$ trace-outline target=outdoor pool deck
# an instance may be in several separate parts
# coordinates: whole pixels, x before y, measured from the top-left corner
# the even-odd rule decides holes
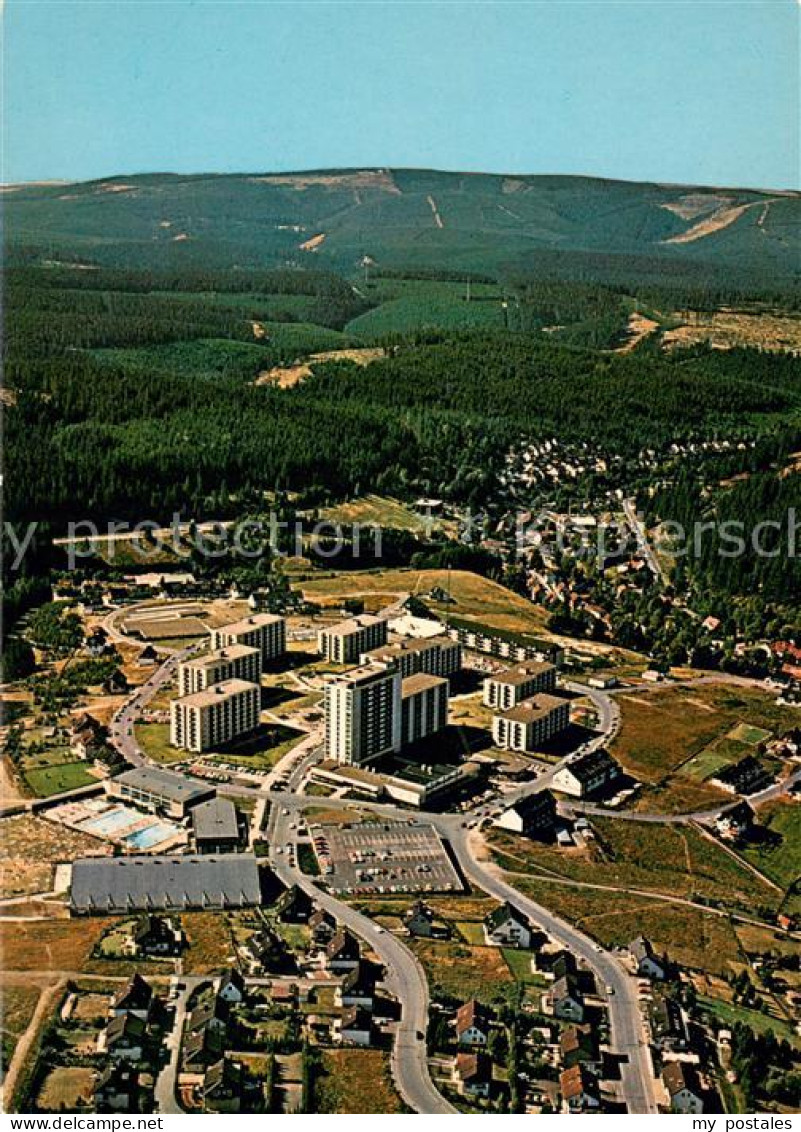
[[[187,844],[187,833],[179,825],[140,811],[132,807],[102,799],[66,803],[52,809],[45,815],[51,820],[104,841],[108,841],[129,852],[157,851],[161,852]]]

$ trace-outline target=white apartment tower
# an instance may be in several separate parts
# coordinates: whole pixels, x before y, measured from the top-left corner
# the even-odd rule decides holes
[[[210,750],[256,729],[259,723],[261,690],[258,685],[239,679],[231,679],[172,701],[170,705],[170,740],[172,745],[197,753]]]
[[[286,626],[285,619],[277,615],[266,613],[254,613],[246,618],[211,630],[212,649],[216,651],[235,645],[245,645],[259,650],[261,654],[262,668],[269,662],[281,656],[286,650]]]
[[[322,656],[331,663],[346,664],[356,664],[363,653],[386,644],[387,638],[387,624],[385,620],[371,615],[361,615],[322,629],[318,633],[318,649]]]
[[[506,669],[485,679],[483,686],[483,703],[487,706],[503,711],[507,710],[539,693],[552,691],[556,686],[557,671],[555,666],[547,662],[528,661]]]
[[[232,679],[238,679],[259,685],[262,666],[262,657],[259,649],[242,644],[235,644],[196,658],[192,658],[179,665],[178,674],[178,687],[180,696],[186,696],[203,690],[213,685]]]
[[[325,744],[326,758],[353,765],[360,765],[371,761],[385,754],[399,751],[401,744],[401,675],[397,669],[372,665],[357,668],[331,680],[325,688]]]

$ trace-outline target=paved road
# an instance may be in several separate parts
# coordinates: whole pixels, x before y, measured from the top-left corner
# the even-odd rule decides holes
[[[312,896],[315,901],[362,939],[377,953],[386,970],[385,984],[401,1005],[401,1016],[395,1031],[391,1061],[394,1080],[404,1101],[417,1113],[451,1114],[456,1112],[433,1085],[428,1068],[426,1040],[429,1000],[427,979],[414,954],[397,938],[354,909],[317,888],[295,865],[290,865],[286,853],[276,854],[276,847],[286,848],[292,840],[291,826],[294,806],[319,804],[319,799],[278,795],[273,805],[268,825],[267,838],[271,847],[270,863],[278,878],[287,886],[296,884]],[[312,752],[291,771],[288,781],[290,791],[297,787],[315,758]],[[295,802],[291,809],[285,802]]]
[[[187,978],[182,976],[184,987],[175,1001],[175,1011],[173,1028],[165,1040],[165,1046],[170,1052],[169,1059],[156,1079],[154,1093],[157,1111],[163,1114],[183,1114],[184,1110],[178,1103],[176,1091],[181,1043],[186,1016],[189,997],[199,984],[208,980],[208,976],[195,976]]]
[[[627,498],[623,503],[623,509],[626,517],[637,539],[638,548],[650,570],[663,585],[668,585],[669,581],[654,552],[648,540],[647,532],[636,511],[635,501]]]
[[[609,1010],[612,1050],[626,1059],[621,1066],[625,1099],[630,1113],[657,1113],[653,1072],[634,980],[617,960],[576,929],[508,884],[495,868],[481,864],[476,860],[475,835],[460,828],[452,830],[450,840],[451,847],[466,877],[473,883],[499,900],[512,902],[535,924],[588,965],[595,975],[599,993],[606,996]]]

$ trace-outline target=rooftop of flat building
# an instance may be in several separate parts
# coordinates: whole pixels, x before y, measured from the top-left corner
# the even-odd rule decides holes
[[[531,723],[546,717],[553,711],[567,703],[565,699],[555,696],[544,694],[540,694],[526,700],[506,711],[500,713],[501,718],[514,722],[526,724]]]
[[[203,690],[185,696],[173,701],[187,707],[205,707],[244,693],[260,689],[257,684],[237,678],[233,678],[213,685]]]
[[[244,644],[233,644],[210,652],[199,657],[191,658],[183,662],[183,666],[194,669],[202,669],[211,668],[226,660],[235,660],[250,656],[259,656],[259,650]]]
[[[512,666],[487,678],[488,680],[511,685],[519,685],[525,683],[538,676],[555,670],[555,666],[549,662],[531,661]]]
[[[381,623],[382,619],[374,615],[368,614],[363,614],[342,621],[330,626],[324,627],[321,631],[329,634],[340,635],[348,635]]]
[[[229,623],[215,627],[214,631],[218,632],[233,633],[239,633],[283,622],[284,618],[278,615],[269,613],[254,613],[245,618]]]
[[[446,678],[440,677],[425,673],[417,673],[403,679],[401,687],[402,691],[402,697],[407,698],[416,695],[433,688],[444,686],[447,688],[448,682]]]

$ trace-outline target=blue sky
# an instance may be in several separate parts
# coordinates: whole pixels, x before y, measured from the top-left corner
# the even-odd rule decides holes
[[[620,0],[440,2],[217,0],[7,0],[5,14],[5,141],[2,180],[79,179],[149,171],[266,171],[342,166],[385,165],[532,173],[583,173],[632,179],[785,188],[799,188],[799,12],[796,0]]]

